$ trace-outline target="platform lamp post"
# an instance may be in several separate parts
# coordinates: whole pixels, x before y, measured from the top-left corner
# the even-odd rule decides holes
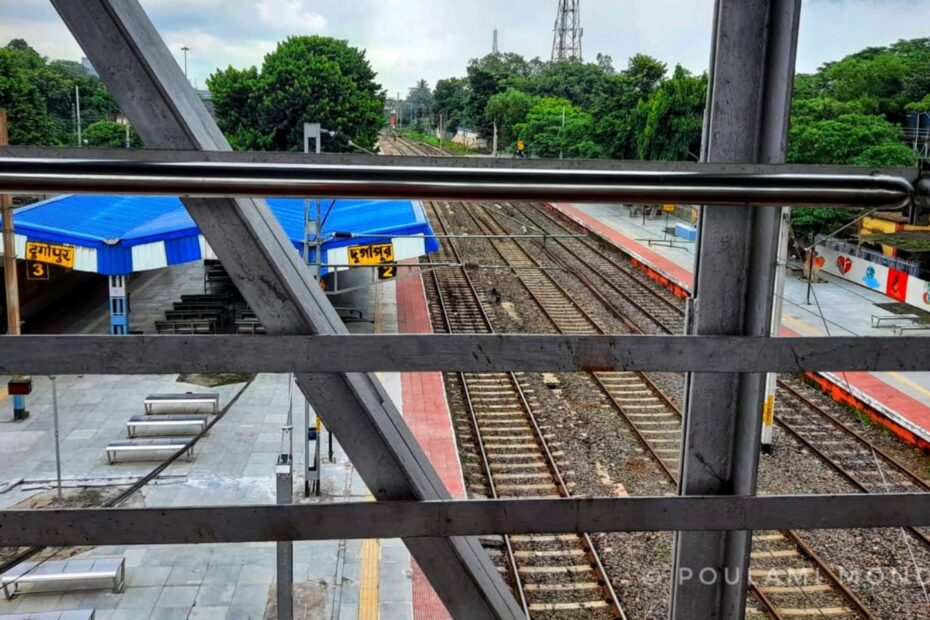
[[[184,62],[184,73],[185,79],[189,79],[188,76],[188,53],[192,50],[186,45],[179,49],[183,52]]]
[[[288,390],[289,402],[286,425],[282,427],[282,432],[278,459],[275,467],[276,489],[276,504],[281,505],[289,505],[293,503],[293,402],[291,396],[291,391],[293,383],[293,376],[288,374]],[[293,541],[277,541],[276,548],[277,618],[293,618]]]

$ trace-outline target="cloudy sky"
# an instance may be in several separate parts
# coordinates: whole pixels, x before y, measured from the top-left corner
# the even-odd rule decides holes
[[[172,51],[181,59],[180,47],[190,46],[189,75],[199,86],[216,67],[257,65],[281,38],[295,34],[321,34],[348,39],[352,44],[366,49],[380,80],[391,94],[405,90],[421,77],[433,84],[439,78],[463,74],[468,59],[490,52],[493,28],[498,28],[501,50],[546,58],[550,55],[557,0],[141,0]],[[619,69],[633,53],[648,53],[672,65],[679,63],[697,72],[707,68],[713,0],[582,0],[584,54],[592,60],[598,52],[611,55]],[[812,71],[822,63],[872,45],[885,45],[899,39],[930,35],[930,0],[804,0],[798,70]],[[25,38],[45,56],[78,60],[82,53],[47,0],[0,0],[0,46],[12,37]]]

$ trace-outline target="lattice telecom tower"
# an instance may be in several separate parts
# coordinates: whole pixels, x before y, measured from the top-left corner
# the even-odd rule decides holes
[[[582,40],[583,30],[580,24],[580,0],[559,0],[559,7],[554,29],[554,36],[551,60],[554,62],[566,60],[582,60]]]

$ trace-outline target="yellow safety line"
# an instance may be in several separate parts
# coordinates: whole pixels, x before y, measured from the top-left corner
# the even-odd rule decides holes
[[[378,620],[380,615],[380,582],[380,541],[376,539],[366,539],[362,541],[360,564],[360,582],[358,620]],[[383,293],[382,287],[378,286],[374,291],[374,332],[380,334],[383,330],[383,309],[382,305]],[[374,499],[370,492],[366,490],[366,502]]]
[[[361,556],[361,576],[358,620],[378,620],[379,612],[380,541],[376,539],[367,539],[362,541]]]
[[[930,397],[930,389],[920,385],[909,379],[899,372],[893,371],[889,371],[879,374],[885,374],[921,393]],[[789,316],[784,316],[783,321],[790,324],[800,330],[814,336],[820,336],[820,333],[801,321]]]
[[[924,387],[910,380],[898,372],[892,371],[884,373],[907,385],[916,390],[926,395],[930,396],[930,391]]]
[[[821,332],[818,331],[801,321],[790,316],[783,316],[783,322],[788,323],[800,330],[812,336],[820,336]]]

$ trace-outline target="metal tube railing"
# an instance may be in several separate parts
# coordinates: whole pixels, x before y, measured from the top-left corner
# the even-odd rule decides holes
[[[901,177],[833,174],[727,174],[692,172],[664,172],[451,167],[240,163],[216,162],[150,162],[123,160],[34,159],[0,158],[0,193],[85,193],[177,195],[201,197],[237,196],[286,197],[318,196],[362,198],[409,198],[451,200],[533,200],[611,203],[682,203],[732,205],[897,208],[907,205],[914,195],[914,187]]]

